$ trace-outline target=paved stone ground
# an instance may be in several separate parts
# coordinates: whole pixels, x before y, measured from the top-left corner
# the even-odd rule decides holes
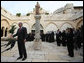
[[[60,47],[56,45],[56,42],[52,43],[42,42],[42,49],[40,50],[34,50],[33,47],[33,42],[26,42],[27,57],[28,58],[24,61],[21,60],[23,59],[17,60],[16,61],[17,57],[19,57],[18,49],[17,46],[17,42],[14,47],[14,48],[8,51],[1,53],[1,62],[83,62],[83,55],[82,57],[79,53],[79,51],[74,50],[74,52],[75,56],[71,58],[71,57],[68,56],[68,54],[67,47],[60,46]],[[5,41],[1,41],[1,45],[6,44],[4,43],[8,43]],[[6,48],[4,47],[5,46],[1,47],[1,51],[2,51]]]

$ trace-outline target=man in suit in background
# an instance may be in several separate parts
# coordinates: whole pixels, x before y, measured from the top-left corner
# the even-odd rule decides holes
[[[8,27],[7,29],[6,27],[5,32],[5,38],[7,35]]]
[[[56,35],[57,46],[60,46],[61,44],[61,39],[60,41],[61,36],[61,32],[58,28]]]
[[[1,37],[3,37],[4,26],[3,28],[2,26],[1,33]]]
[[[74,57],[74,51],[73,38],[73,32],[72,28],[68,28],[67,31],[68,31],[66,35],[66,39],[67,43],[68,54],[70,57]]]
[[[27,36],[27,29],[24,27],[22,27],[23,24],[21,22],[18,24],[19,28],[20,29],[18,29],[16,34],[14,35],[13,36],[13,37],[18,36],[17,41],[18,41],[18,45],[19,55],[20,55],[17,59],[17,60],[22,58],[22,61],[26,59],[27,57],[26,48],[25,47],[25,43]]]

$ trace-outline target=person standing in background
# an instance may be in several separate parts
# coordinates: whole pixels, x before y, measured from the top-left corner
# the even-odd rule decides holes
[[[68,28],[67,31],[68,31],[66,35],[67,44],[68,54],[70,57],[74,57],[74,44],[73,46],[74,42],[73,44],[73,38],[74,34],[73,36],[73,30],[70,28]]]
[[[7,32],[8,28],[6,28],[5,31],[5,38],[7,36]]]
[[[4,27],[2,27],[1,32],[1,37],[3,37]]]

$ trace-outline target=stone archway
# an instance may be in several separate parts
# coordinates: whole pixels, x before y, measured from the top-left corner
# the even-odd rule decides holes
[[[35,33],[35,24],[33,24],[31,30],[31,32]],[[43,29],[44,29],[42,25],[40,23],[40,31],[43,32],[44,32]]]
[[[17,23],[15,22],[11,25],[15,25],[16,29],[15,29],[14,33],[15,35],[18,29],[19,28]]]
[[[82,27],[80,26],[83,25],[83,21],[82,20],[78,22],[76,26],[76,28]]]
[[[24,25],[22,26],[27,28],[27,33],[31,32],[28,30],[30,30],[29,25],[25,22],[22,24]]]
[[[46,26],[45,31],[45,32],[52,31],[57,31],[58,27],[54,24],[52,23],[50,23]]]
[[[75,28],[69,23],[66,23],[62,24],[62,25],[60,29],[60,31],[66,30],[68,28]]]
[[[2,19],[1,22],[1,27],[7,28],[11,27],[10,26],[9,22],[5,19]]]
[[[10,27],[10,25],[7,19],[2,19],[1,22],[1,30],[3,26],[4,28],[2,32],[3,34],[3,38],[5,35],[5,33],[7,38],[8,34],[8,30]],[[8,28],[7,30],[6,32],[6,28]]]

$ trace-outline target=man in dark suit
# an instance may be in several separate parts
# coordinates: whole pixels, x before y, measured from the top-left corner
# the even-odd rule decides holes
[[[61,32],[62,38],[62,46],[66,46],[66,40],[65,42],[66,38],[66,34],[64,29],[62,33]]]
[[[47,39],[49,38],[49,34],[47,32],[45,36],[46,40],[45,38],[46,42],[50,41]]]
[[[41,37],[42,41],[45,41],[45,34],[43,33],[42,32]]]
[[[58,28],[56,35],[57,46],[60,46],[61,44],[61,39],[60,41],[61,35],[61,33]]]
[[[2,26],[1,33],[1,37],[3,37],[4,26],[3,28]]]
[[[73,38],[73,32],[72,28],[68,28],[67,31],[68,31],[66,35],[67,37],[66,36],[67,44],[68,54],[70,57],[74,57],[74,51]]]
[[[8,28],[6,28],[5,31],[5,38],[7,36],[7,32]]]
[[[54,42],[54,32],[52,30],[51,37],[52,41],[50,42]]]
[[[27,57],[26,48],[25,47],[25,43],[27,36],[27,29],[24,27],[22,27],[23,24],[21,22],[17,25],[19,25],[19,29],[18,29],[16,34],[14,35],[13,36],[13,37],[18,36],[17,40],[18,42],[18,48],[20,57],[17,58],[17,60],[23,58],[22,61],[26,59]]]

